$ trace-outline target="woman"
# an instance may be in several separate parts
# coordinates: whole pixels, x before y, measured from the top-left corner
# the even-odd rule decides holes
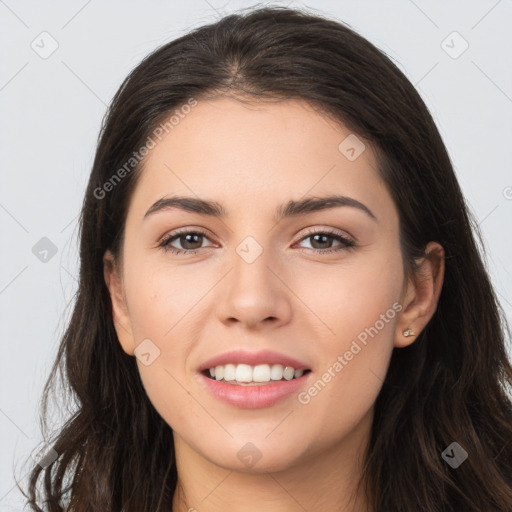
[[[241,15],[231,15],[170,42],[147,57],[126,79],[114,98],[103,127],[81,214],[80,283],[73,316],[61,343],[54,369],[62,368],[79,407],[51,442],[58,458],[46,466],[33,468],[27,497],[33,510],[41,511],[35,491],[42,476],[46,511],[311,511],[512,511],[512,369],[505,348],[506,323],[475,242],[478,231],[468,212],[445,147],[425,105],[411,83],[381,51],[347,27],[335,21],[286,8],[260,8]],[[45,401],[54,380],[50,378],[45,389]]]

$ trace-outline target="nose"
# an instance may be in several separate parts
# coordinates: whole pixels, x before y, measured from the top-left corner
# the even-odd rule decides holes
[[[267,326],[275,327],[284,325],[290,321],[292,312],[291,305],[291,299],[292,293],[286,283],[289,279],[281,266],[269,257],[269,253],[264,250],[256,260],[250,263],[235,253],[233,259],[232,269],[219,285],[216,313],[220,321],[228,326],[236,323],[250,329],[263,329]]]

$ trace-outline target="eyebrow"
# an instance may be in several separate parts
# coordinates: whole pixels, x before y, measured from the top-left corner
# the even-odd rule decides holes
[[[297,201],[291,200],[287,203],[281,205],[276,209],[274,219],[276,223],[285,218],[294,217],[323,210],[339,207],[352,207],[358,209],[363,212],[373,220],[378,222],[377,218],[371,210],[365,205],[359,201],[353,198],[341,195],[332,195],[324,197],[309,197]],[[206,200],[194,197],[180,196],[173,196],[161,198],[152,205],[145,214],[143,220],[144,220],[158,212],[173,208],[177,208],[186,211],[219,218],[226,218],[227,212],[222,205],[215,201]]]

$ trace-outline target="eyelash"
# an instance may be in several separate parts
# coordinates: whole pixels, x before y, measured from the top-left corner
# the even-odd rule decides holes
[[[326,235],[342,243],[342,245],[336,248],[320,249],[315,249],[301,248],[311,250],[316,254],[323,254],[337,252],[357,247],[354,241],[328,229],[327,230],[317,231],[310,231],[298,241],[300,242],[315,235]],[[192,254],[196,254],[201,249],[178,249],[169,245],[171,242],[185,235],[192,234],[201,235],[208,238],[207,233],[199,229],[195,230],[186,230],[174,232],[162,240],[159,245],[165,252],[170,252],[176,254],[176,255],[184,253],[191,255]]]

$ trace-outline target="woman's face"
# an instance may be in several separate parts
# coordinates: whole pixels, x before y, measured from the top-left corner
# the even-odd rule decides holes
[[[408,291],[399,244],[399,219],[395,205],[377,171],[374,153],[363,140],[298,100],[247,106],[231,98],[200,101],[148,154],[126,218],[120,294],[116,295],[112,286],[116,327],[124,351],[135,355],[143,384],[153,405],[188,449],[219,466],[244,471],[281,470],[344,446],[348,450],[363,430],[368,433],[375,401],[384,381],[393,347],[404,344],[400,312]],[[240,385],[210,380],[200,372],[208,360],[231,351],[242,351],[254,355],[266,350],[278,353],[251,360],[228,354],[225,361],[241,380],[247,367],[237,368],[237,363],[254,362],[248,368],[267,379],[267,370],[291,357],[309,371],[295,381],[273,381],[277,396],[262,389],[270,384]],[[214,203],[225,212],[224,216],[188,211],[177,205],[148,212],[157,201],[179,196]],[[329,208],[287,210],[288,203],[344,195],[347,204],[331,203]],[[166,249],[159,244],[178,230],[192,233],[169,241]],[[348,247],[338,236],[354,243]],[[213,383],[220,392],[210,390]]]

